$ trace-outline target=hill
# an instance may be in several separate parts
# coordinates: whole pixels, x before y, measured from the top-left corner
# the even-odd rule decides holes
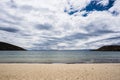
[[[110,45],[101,47],[100,48],[95,50],[96,51],[120,51],[120,45]]]
[[[11,50],[9,51],[14,50],[19,50],[24,51],[26,50],[22,48],[15,45],[9,44],[10,43],[0,42],[0,50]]]

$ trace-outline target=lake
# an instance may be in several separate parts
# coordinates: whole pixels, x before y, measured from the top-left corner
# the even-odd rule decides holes
[[[61,51],[57,50],[59,51],[46,50],[48,51],[0,51],[0,63],[50,63],[52,64],[57,63],[55,64],[59,63],[57,64],[64,63],[69,64],[73,63],[71,64],[82,63],[120,63],[120,52],[114,51],[116,52],[110,51],[88,51],[72,50],[67,50]]]

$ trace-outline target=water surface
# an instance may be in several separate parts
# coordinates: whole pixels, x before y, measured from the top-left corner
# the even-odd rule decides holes
[[[111,52],[111,51],[109,52],[105,51],[107,52],[101,51],[84,51],[75,50],[71,51],[0,51],[0,63],[120,63],[120,52]]]

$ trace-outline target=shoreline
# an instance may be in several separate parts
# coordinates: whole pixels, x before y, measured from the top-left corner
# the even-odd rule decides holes
[[[0,61],[0,64],[74,64],[72,65],[77,64],[120,64],[119,62],[113,63],[109,62],[111,63],[106,63],[108,62],[104,63],[100,62],[102,63],[86,63],[88,62],[84,63],[86,62],[82,63],[41,63],[29,62],[31,63],[27,62],[29,63],[24,62],[26,63],[16,62],[11,62],[5,63],[7,62],[3,62],[1,63]]]

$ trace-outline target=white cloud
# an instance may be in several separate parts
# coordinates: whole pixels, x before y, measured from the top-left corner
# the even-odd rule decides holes
[[[98,4],[100,4],[104,6],[108,5],[109,4],[109,0],[97,0],[98,2]]]
[[[111,12],[113,12],[114,11],[120,14],[120,0],[116,0],[113,7],[108,10]]]
[[[112,13],[113,11],[120,12],[120,6],[119,8],[120,2],[120,1],[116,0],[113,7],[112,7],[107,11],[97,11],[89,12],[89,16],[84,17],[81,15],[85,13],[85,11],[79,12],[79,11],[74,14],[76,15],[70,15],[63,11],[65,10],[65,9],[69,11],[74,10],[79,10],[84,8],[89,4],[91,0],[48,0],[11,0],[0,0],[0,6],[1,4],[0,11],[0,40],[3,41],[7,42],[23,47],[27,49],[33,49],[37,50],[44,49],[83,49],[96,48],[105,44],[113,44],[120,43],[120,41],[116,42],[116,39],[112,39],[112,41],[108,38],[119,37],[120,31],[119,23],[120,19],[120,15],[114,16]],[[99,2],[97,3],[99,4],[106,5],[108,4],[108,0],[103,0]],[[15,32],[10,32],[13,30],[18,30]],[[11,31],[8,30],[11,29]],[[99,43],[102,42],[102,44]]]

